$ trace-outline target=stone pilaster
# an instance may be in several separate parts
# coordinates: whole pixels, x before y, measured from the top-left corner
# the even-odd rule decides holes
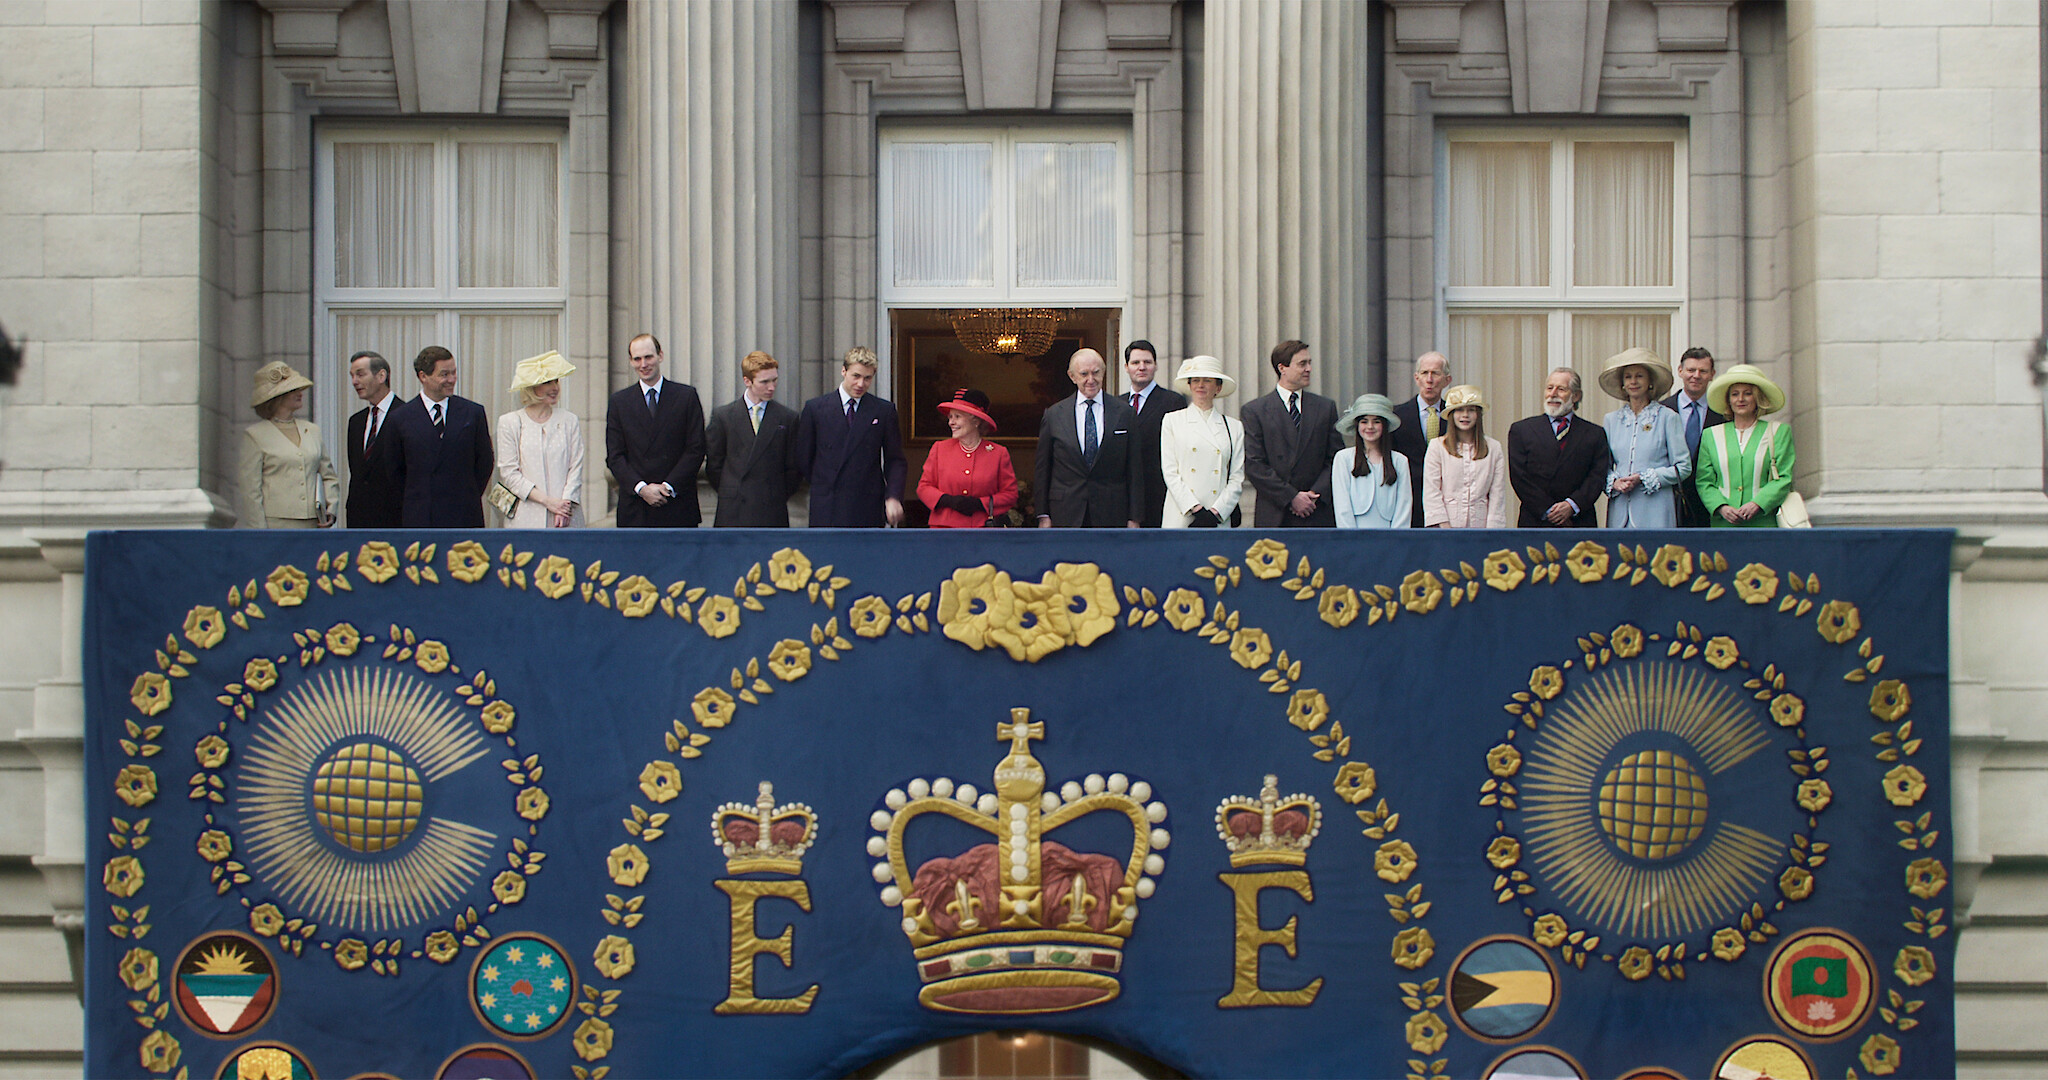
[[[1308,341],[1317,360],[1315,389],[1344,400],[1367,389],[1372,351],[1367,286],[1369,7],[1351,0],[1312,4],[1301,0],[1216,0],[1205,7],[1203,158],[1207,197],[1202,210],[1205,258],[1199,270],[1210,315],[1190,349],[1217,354],[1244,389],[1238,401],[1274,384],[1266,359],[1274,344],[1292,337]]]
[[[695,385],[708,408],[739,393],[738,361],[753,348],[767,350],[793,372],[799,357],[798,73],[791,66],[799,51],[797,7],[793,4],[655,3],[628,6],[628,117],[633,246],[629,292],[637,325],[656,334],[667,348],[669,377]]]

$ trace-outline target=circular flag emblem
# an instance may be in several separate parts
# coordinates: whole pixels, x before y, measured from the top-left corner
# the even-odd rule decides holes
[[[185,948],[177,961],[174,1000],[181,1017],[198,1032],[213,1038],[236,1038],[251,1032],[267,1019],[276,1003],[277,981],[273,964],[266,950],[253,938],[237,932],[226,931],[200,936]]]
[[[1670,1069],[1652,1066],[1636,1069],[1622,1075],[1618,1080],[1685,1080],[1680,1074]]]
[[[553,942],[536,934],[514,934],[498,939],[480,954],[471,971],[470,990],[472,1007],[483,1024],[497,1034],[514,1039],[533,1039],[545,1036],[564,1022],[572,1011],[577,977],[564,952]]]
[[[295,1050],[280,1044],[268,1043],[241,1047],[227,1057],[216,1076],[217,1080],[236,1080],[243,1077],[261,1077],[267,1080],[316,1080],[315,1074],[302,1056]]]
[[[1483,939],[1468,948],[1452,965],[1449,980],[1449,996],[1453,1018],[1470,1034],[1484,1041],[1515,1042],[1539,1030],[1553,1013],[1557,1002],[1558,981],[1547,956],[1532,942],[1518,937],[1503,936]]]
[[[1815,1080],[1816,1072],[1812,1062],[1796,1045],[1772,1036],[1755,1036],[1738,1042],[1725,1053],[1717,1064],[1714,1074],[1715,1080]]]
[[[1576,1062],[1559,1049],[1542,1046],[1532,1046],[1511,1051],[1493,1063],[1483,1075],[1486,1080],[1585,1080],[1585,1074]]]
[[[1837,931],[1816,929],[1793,934],[1774,953],[1764,972],[1764,996],[1775,1021],[1789,1033],[1809,1040],[1828,1041],[1845,1037],[1866,1020],[1877,998],[1871,960],[1865,950],[1851,938]]]
[[[437,1073],[437,1080],[532,1080],[535,1074],[525,1059],[508,1048],[484,1044],[464,1048],[452,1056]]]

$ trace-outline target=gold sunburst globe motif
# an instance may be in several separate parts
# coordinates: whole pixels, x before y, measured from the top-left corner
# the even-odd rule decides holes
[[[373,853],[391,849],[409,837],[419,822],[423,790],[420,775],[397,751],[377,743],[355,742],[341,746],[319,765],[311,788],[316,820],[336,842],[356,852]]]
[[[1602,829],[1620,850],[1638,859],[1663,860],[1679,855],[1699,839],[1708,821],[1708,798],[1703,777],[1683,756],[1666,750],[1644,750],[1629,755],[1603,777],[1596,807]]]

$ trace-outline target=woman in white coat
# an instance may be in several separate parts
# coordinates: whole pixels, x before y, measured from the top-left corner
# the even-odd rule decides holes
[[[1412,524],[1412,494],[1408,458],[1392,449],[1391,433],[1401,425],[1390,400],[1381,394],[1361,394],[1335,423],[1338,432],[1354,436],[1354,444],[1337,452],[1332,461],[1331,473],[1336,524],[1339,528],[1409,528]]]
[[[1449,388],[1444,395],[1445,411],[1450,420],[1442,436],[1429,442],[1425,453],[1423,490],[1425,527],[1470,528],[1507,528],[1508,482],[1506,458],[1499,441],[1485,435],[1483,426],[1484,398],[1477,386],[1462,385]]]
[[[1626,403],[1606,415],[1603,421],[1613,462],[1604,488],[1608,501],[1606,526],[1610,528],[1676,528],[1678,523],[1677,487],[1693,474],[1694,461],[1686,442],[1684,425],[1675,410],[1659,403],[1674,383],[1672,372],[1664,360],[1651,350],[1637,346],[1609,358],[1598,379],[1603,390]]]
[[[560,379],[577,370],[555,351],[519,362],[510,389],[518,393],[523,407],[500,416],[496,439],[496,460],[501,482],[518,500],[505,523],[508,528],[581,527],[585,521],[579,501],[584,481],[585,448],[578,417],[559,407]]]
[[[263,420],[244,428],[237,486],[239,526],[246,528],[324,528],[334,526],[340,496],[339,481],[332,463],[325,453],[319,427],[295,416],[303,407],[310,380],[280,360],[262,366],[255,375],[251,407]]]
[[[1175,378],[1175,387],[1189,399],[1189,406],[1163,416],[1160,437],[1160,460],[1166,492],[1162,525],[1166,528],[1235,526],[1244,478],[1244,440],[1242,423],[1216,409],[1215,402],[1234,393],[1235,379],[1223,371],[1220,359],[1204,355],[1185,359]]]

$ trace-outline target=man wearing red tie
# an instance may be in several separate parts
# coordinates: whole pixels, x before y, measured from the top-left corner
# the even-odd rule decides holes
[[[1521,503],[1518,527],[1598,527],[1595,499],[1602,495],[1612,460],[1604,427],[1574,415],[1583,394],[1580,376],[1570,368],[1554,368],[1544,386],[1544,413],[1517,421],[1509,430],[1508,451],[1510,481]]]
[[[352,355],[347,368],[353,389],[367,407],[352,414],[347,424],[349,485],[346,501],[346,526],[350,528],[396,528],[401,526],[402,493],[371,460],[371,451],[389,421],[393,409],[406,401],[392,390],[389,362],[375,351],[363,350]]]

